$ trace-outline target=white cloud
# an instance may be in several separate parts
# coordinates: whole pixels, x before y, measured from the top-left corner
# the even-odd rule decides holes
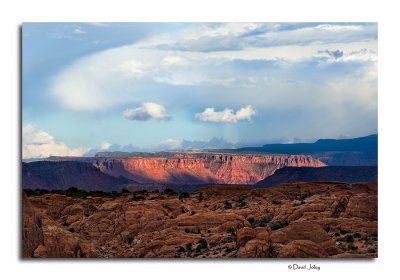
[[[214,109],[210,107],[205,109],[202,113],[196,113],[195,118],[201,121],[205,122],[228,123],[234,123],[245,120],[250,121],[252,120],[252,116],[257,112],[252,108],[251,104],[247,106],[242,108],[235,113],[233,109],[227,108],[219,112]]]
[[[110,148],[111,146],[111,144],[105,141],[102,141],[100,145],[100,147],[102,150],[106,150]]]
[[[65,143],[61,142],[55,140],[53,136],[46,132],[38,129],[36,126],[29,124],[23,127],[22,136],[22,156],[24,159],[35,158],[45,158],[51,156],[81,156],[86,152],[90,150],[90,148],[84,147],[73,148],[69,148]]]
[[[152,119],[161,120],[170,120],[171,118],[172,117],[167,114],[165,107],[159,104],[147,102],[142,104],[142,106],[134,109],[127,109],[123,112],[123,116],[127,119],[129,120],[133,120],[144,121]]]

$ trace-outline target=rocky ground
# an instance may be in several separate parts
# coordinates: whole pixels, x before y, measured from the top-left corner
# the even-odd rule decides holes
[[[133,257],[146,258],[276,258],[300,257],[325,258],[377,258],[377,183],[338,184],[340,183],[294,183],[263,189],[230,186],[222,187],[208,187],[191,194],[168,192],[146,192],[126,193],[116,198],[98,197],[74,197],[56,194],[23,196],[23,223],[22,227],[23,247],[22,257],[65,258],[90,257],[107,258]]]

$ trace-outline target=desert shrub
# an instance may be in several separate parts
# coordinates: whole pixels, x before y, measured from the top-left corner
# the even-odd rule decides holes
[[[235,229],[233,227],[229,227],[231,228],[228,228],[227,233],[231,234],[231,235],[235,233]]]
[[[210,242],[209,245],[210,247],[214,247],[218,245],[219,245],[219,243],[214,241],[212,242]]]
[[[272,204],[275,205],[280,205],[283,203],[279,200],[272,200]]]
[[[132,244],[132,243],[134,239],[132,236],[128,236],[127,238],[127,242],[129,245]]]
[[[185,246],[187,251],[191,251],[192,249],[192,243],[187,243]]]
[[[177,194],[173,189],[167,188],[164,190],[164,194],[171,195],[176,195]]]
[[[208,244],[206,240],[205,239],[201,239],[199,240],[199,244],[201,248],[202,249],[206,249],[208,246]]]
[[[229,247],[228,247],[224,249],[224,252],[228,254],[236,249]]]
[[[312,195],[309,191],[305,191],[300,197],[299,199],[302,201],[311,196]]]
[[[225,210],[232,209],[232,204],[230,202],[226,201],[224,203],[224,208]]]
[[[204,198],[203,193],[200,192],[197,198],[198,198],[198,201],[201,202]]]
[[[181,246],[180,246],[177,251],[178,253],[182,253],[185,252],[185,248]]]
[[[135,201],[140,201],[145,200],[145,197],[141,195],[135,195],[137,194],[133,195],[132,200]]]
[[[253,217],[248,218],[247,220],[250,224],[254,224],[255,220]]]
[[[348,245],[348,250],[354,251],[358,249],[358,247],[351,243]]]
[[[196,253],[200,253],[202,249],[200,244],[199,243],[196,247],[195,251]]]
[[[190,196],[190,194],[186,192],[181,193],[179,195],[179,199],[182,200],[186,198],[189,198]]]
[[[190,233],[190,230],[187,228],[184,229],[185,233]]]
[[[357,232],[353,234],[353,237],[356,238],[361,238],[361,234]]]
[[[344,235],[345,234],[349,233],[349,231],[347,230],[340,230],[340,234]]]
[[[122,195],[123,194],[131,193],[130,192],[130,191],[124,188],[121,190]]]
[[[376,253],[377,252],[375,248],[368,248],[367,251],[367,253]]]
[[[345,241],[348,242],[354,242],[354,238],[353,235],[349,234],[345,236]]]
[[[362,235],[364,236],[361,236],[360,240],[363,241],[368,241],[368,239],[369,239],[367,235]]]
[[[75,233],[77,231],[73,228],[69,228],[68,231],[72,233]]]
[[[265,223],[269,223],[271,220],[271,218],[267,215],[265,216],[263,216],[260,221],[261,222]]]
[[[282,228],[288,226],[289,223],[285,220],[283,221],[276,221],[271,224],[271,230],[277,230]]]
[[[196,234],[200,234],[200,232],[201,234],[200,229],[193,229],[189,232]]]

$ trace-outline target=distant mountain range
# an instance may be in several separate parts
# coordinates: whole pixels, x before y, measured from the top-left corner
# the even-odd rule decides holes
[[[330,182],[338,182],[349,183],[362,182],[377,181],[378,171],[376,166],[328,166],[317,168],[303,167],[285,167],[277,170],[274,174],[255,184],[256,187],[269,187],[285,183],[306,182],[315,182],[319,181]]]
[[[301,154],[310,155],[320,160],[328,165],[349,166],[376,166],[378,162],[378,134],[374,134],[368,136],[350,139],[342,139],[338,140],[334,139],[321,139],[313,143],[280,144],[268,144],[261,147],[245,147],[237,149],[235,151],[247,153],[255,152],[259,153],[286,154]]]
[[[259,147],[250,147],[226,150],[172,151],[151,153],[137,152],[103,152],[91,157],[53,157],[37,161],[26,162],[22,163],[22,186],[26,189],[34,189],[63,190],[74,187],[90,191],[119,191],[123,188],[134,190],[146,189],[150,190],[159,189],[171,186],[180,191],[194,188],[189,186],[197,186],[207,184],[254,184],[258,187],[267,187],[278,184],[293,182],[333,181],[346,183],[371,181],[377,179],[377,134],[364,137],[340,140],[328,139],[319,140],[314,143],[284,144],[270,144]]]

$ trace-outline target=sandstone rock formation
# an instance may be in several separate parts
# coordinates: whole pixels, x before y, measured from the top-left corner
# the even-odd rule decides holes
[[[233,186],[205,187],[195,193],[183,195],[165,192],[151,192],[127,193],[115,198],[97,196],[82,198],[57,194],[23,196],[23,257],[64,257],[88,257],[111,258],[124,257],[147,258],[232,258],[308,257],[351,258],[377,257],[377,183],[340,184],[336,183],[297,183],[278,186],[267,189]]]

